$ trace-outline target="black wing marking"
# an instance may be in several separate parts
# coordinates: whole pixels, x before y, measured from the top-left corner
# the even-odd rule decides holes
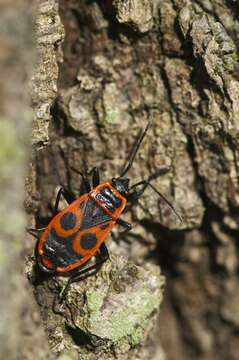
[[[87,202],[84,212],[81,222],[80,229],[81,230],[92,227],[104,223],[104,222],[112,220],[112,219],[93,199],[89,199]]]
[[[72,247],[72,243],[76,236],[76,234],[67,237],[63,237],[59,236],[53,227],[48,233],[47,237],[43,244],[43,249],[44,257],[50,260],[55,268],[58,267],[66,267],[73,264],[77,261],[83,257],[76,253],[75,253]]]

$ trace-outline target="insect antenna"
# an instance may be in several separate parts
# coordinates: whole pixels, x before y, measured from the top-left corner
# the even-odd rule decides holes
[[[130,169],[134,161],[136,155],[145,136],[149,127],[150,123],[148,121],[148,123],[144,130],[143,131],[141,130],[138,138],[135,144],[132,149],[128,163],[126,163],[126,164],[121,172],[120,176],[119,176],[120,178],[124,176]]]
[[[159,196],[160,197],[161,197],[172,210],[177,217],[180,221],[182,224],[183,220],[182,217],[180,215],[176,210],[174,207],[164,195],[160,192],[150,183],[148,183],[148,187],[149,185]]]
[[[169,206],[180,221],[181,222],[183,222],[183,219],[172,204],[170,202],[156,187],[152,185],[149,181],[156,177],[156,174],[154,174],[150,176],[148,180],[143,180],[133,185],[130,189],[130,190],[140,185],[144,185],[140,191],[139,192],[140,195],[138,197],[142,195],[145,190],[148,186],[160,197],[164,200],[167,205]],[[166,172],[166,168],[164,169],[162,169],[162,174]]]

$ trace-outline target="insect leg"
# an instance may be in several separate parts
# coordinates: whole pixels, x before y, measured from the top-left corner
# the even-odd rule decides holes
[[[83,173],[77,169],[73,167],[71,167],[72,170],[76,172],[76,173],[81,175],[82,179],[81,189],[80,191],[80,195],[82,195],[91,191],[91,187],[88,177],[87,171],[85,169],[84,173]]]
[[[91,191],[91,187],[89,179],[89,176],[93,175],[92,176],[92,182],[93,188],[94,188],[100,184],[99,168],[95,167],[90,171],[89,172],[85,171],[85,174],[80,173],[82,177],[83,181],[83,185],[87,193]],[[83,193],[85,193],[84,191]]]
[[[101,258],[101,262],[100,265],[102,264],[109,259],[109,253],[107,248],[105,244],[106,243],[102,243],[102,244],[99,249],[99,254]]]
[[[92,271],[94,270],[97,272],[103,263],[109,259],[109,255],[108,250],[105,244],[103,242],[101,246],[100,245],[99,252],[95,255],[97,255],[97,259],[95,264],[77,272],[77,273],[72,274],[63,290],[60,295],[60,304],[64,299],[65,297],[69,287],[73,282],[76,282],[82,280],[86,277],[93,275]],[[82,275],[86,275],[84,276],[82,278]]]
[[[61,196],[66,200],[68,204],[72,203],[76,198],[74,194],[68,190],[63,187],[61,187],[58,192],[57,195],[55,202],[54,211],[54,217],[57,214],[58,210],[58,208]]]
[[[92,182],[93,188],[94,188],[100,184],[100,182],[99,169],[96,167],[94,167],[89,173],[90,176],[92,173]]]
[[[63,196],[68,203],[69,204],[75,200],[75,196],[71,192],[67,190],[63,187],[61,187],[58,192],[56,198],[54,208],[54,213],[53,211],[54,217],[58,211],[59,201],[60,201],[60,197]],[[38,239],[40,234],[46,227],[41,228],[35,229],[31,228],[27,229],[27,232],[32,235],[36,238]]]
[[[85,187],[85,192],[87,192],[87,193],[91,191],[91,187],[90,182],[88,178],[88,175],[87,174],[85,175],[82,174],[82,178],[84,189]]]
[[[129,223],[119,218],[116,220],[116,223],[122,226],[126,229],[127,232],[131,230],[132,229],[132,225]]]
[[[129,193],[127,197],[127,201],[130,202],[134,202],[138,200],[144,192],[145,190],[145,188],[142,188],[142,189],[138,191],[134,191],[133,193]]]
[[[41,232],[47,228],[45,227],[36,229],[30,228],[28,228],[27,231],[28,233],[38,239]]]

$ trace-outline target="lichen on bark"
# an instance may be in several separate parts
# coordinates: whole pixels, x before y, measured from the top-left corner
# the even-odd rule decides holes
[[[79,282],[71,284],[63,303],[59,303],[59,293],[66,286],[67,278],[53,278],[40,282],[41,275],[33,267],[34,263],[30,258],[27,265],[27,275],[32,282],[37,284],[35,292],[49,338],[51,350],[57,353],[62,353],[75,350],[82,359],[113,359],[117,354],[120,359],[137,359],[139,349],[134,348],[143,342],[152,328],[156,320],[158,310],[162,300],[164,280],[156,266],[151,265],[141,268],[121,257],[112,256],[110,261],[105,264],[98,273]],[[151,348],[146,358],[151,359],[155,349]]]

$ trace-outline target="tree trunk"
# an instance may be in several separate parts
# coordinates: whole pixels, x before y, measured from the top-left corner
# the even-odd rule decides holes
[[[238,247],[237,243],[239,198],[238,167],[239,92],[237,55],[238,1],[178,1],[126,0],[94,1],[61,0],[59,13],[65,32],[62,58],[60,47],[64,32],[57,14],[57,2],[53,1],[39,1],[38,34],[40,64],[35,78],[33,99],[36,116],[33,139],[36,158],[36,183],[40,198],[36,225],[45,226],[51,217],[56,187],[60,184],[79,194],[80,184],[79,175],[71,168],[82,169],[87,164],[88,168],[99,167],[103,181],[119,175],[139,131],[149,122],[150,128],[129,174],[132,184],[167,166],[169,172],[151,182],[168,198],[183,217],[183,223],[179,222],[173,211],[151,189],[147,190],[138,203],[122,216],[125,220],[136,224],[131,234],[126,235],[129,241],[111,245],[111,253],[128,258],[140,267],[151,262],[151,275],[159,265],[167,276],[166,295],[156,328],[144,350],[132,352],[133,342],[127,343],[123,356],[122,345],[113,349],[123,359],[162,359],[161,342],[167,359],[237,359],[239,317]],[[88,355],[104,357],[104,349],[97,353],[95,339],[90,338],[91,349],[88,338],[82,343],[77,343],[77,354],[69,356],[83,359]],[[60,352],[63,339],[70,335],[76,340],[77,335],[68,329],[68,333],[57,333],[51,343],[53,350]],[[45,300],[38,299],[42,290],[51,299],[46,288],[36,286],[38,301],[42,307],[49,308]],[[80,291],[89,291],[85,286],[95,287],[97,282],[89,279]],[[44,320],[50,335],[48,314],[43,309]],[[66,340],[64,347],[71,346]],[[116,227],[116,236],[121,237]],[[63,318],[70,320],[64,312]],[[83,348],[87,355],[81,353]]]

